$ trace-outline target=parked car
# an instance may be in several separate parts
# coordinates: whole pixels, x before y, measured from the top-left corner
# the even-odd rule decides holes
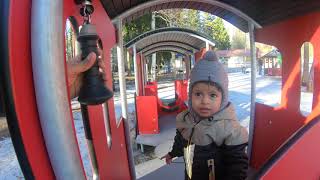
[[[251,68],[246,68],[244,72],[245,74],[250,73],[251,73]]]

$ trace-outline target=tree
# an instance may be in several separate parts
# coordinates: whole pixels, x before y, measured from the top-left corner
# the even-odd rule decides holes
[[[151,13],[148,13],[130,22],[125,24],[123,28],[123,36],[124,44],[128,42],[141,34],[151,30],[151,21],[152,17]],[[123,55],[124,55],[125,65],[125,69],[127,73],[128,71],[128,76],[131,76],[132,66],[133,63],[131,62],[133,61],[130,55],[128,57],[127,50],[124,50]]]
[[[230,39],[226,29],[221,18],[216,17],[210,14],[201,12],[197,10],[193,10],[185,9],[178,10],[174,9],[175,10],[163,10],[157,11],[157,16],[165,22],[167,26],[171,26],[191,29],[196,31],[201,32],[213,38],[216,42],[216,47],[219,49],[229,49],[231,45],[230,44]]]
[[[152,29],[151,27],[152,15],[153,14],[149,13],[144,15],[137,19],[125,24],[123,32],[124,38],[124,43],[128,42],[141,34],[151,30]],[[168,27],[170,24],[168,20],[165,18],[170,18],[168,17],[160,16],[156,11],[155,14],[155,24],[156,28]],[[163,61],[167,61],[171,59],[171,54],[168,52],[160,52],[158,53],[157,54],[157,62],[158,68],[161,64],[163,65],[166,63]],[[128,74],[130,74],[130,70],[131,68],[130,63],[128,63],[127,66]],[[128,60],[126,62],[130,62],[133,59],[129,58],[125,58]],[[172,13],[174,12],[173,10]]]
[[[208,23],[209,26],[212,27],[212,31],[213,39],[215,40],[216,44],[216,48],[220,50],[230,49],[231,45],[230,44],[230,39],[226,29],[224,26],[223,22],[221,18],[215,18],[214,21]]]
[[[202,32],[210,36],[211,37],[213,37],[213,32],[212,27],[213,23],[211,23],[215,20],[215,16],[211,14],[207,13],[203,13],[202,18],[201,24],[200,25]]]
[[[203,13],[202,18],[201,24],[200,26],[202,30],[202,32],[208,35],[213,38],[216,43],[216,48],[221,50],[226,49],[230,49],[230,38],[224,25],[222,19],[211,14],[207,13]]]
[[[157,54],[157,63],[158,67],[161,66],[165,66],[163,65],[169,64],[172,57],[171,52],[167,51],[162,52]]]
[[[234,32],[236,33],[232,36],[231,47],[233,49],[245,49],[246,45],[246,37],[245,33],[238,29]]]
[[[170,9],[166,10],[161,10],[153,12],[155,15],[155,28],[172,27],[178,27],[185,28],[204,33],[213,39],[216,43],[216,47],[219,49],[230,49],[230,39],[224,26],[222,19],[219,18],[207,13],[201,12],[197,10],[185,9]],[[144,15],[137,19],[125,24],[123,33],[124,37],[124,43],[128,42],[132,39],[143,33],[151,30],[152,13],[149,13]],[[166,63],[165,61],[170,60],[172,56],[171,53],[165,52],[160,52],[156,55],[160,57],[157,60],[157,65],[162,65]]]
[[[123,30],[124,43],[126,43],[130,41],[132,39],[138,36],[143,33],[151,30],[151,21],[152,17],[151,13],[148,13],[130,22],[125,24]]]
[[[200,11],[188,9],[169,9],[165,10],[160,10],[155,12],[157,18],[162,20],[162,21],[165,24],[166,25],[161,27],[178,27],[191,29],[197,31],[199,31],[201,22],[200,21]],[[159,22],[156,23],[162,22],[160,21]]]

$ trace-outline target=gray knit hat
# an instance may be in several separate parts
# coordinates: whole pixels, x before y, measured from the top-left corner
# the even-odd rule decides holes
[[[191,72],[190,78],[189,91],[189,102],[188,100],[189,110],[193,109],[192,108],[192,106],[191,99],[192,89],[195,83],[201,81],[207,81],[212,82],[216,84],[221,88],[222,92],[222,102],[220,110],[224,108],[228,103],[228,76],[223,65],[218,60],[216,53],[213,51],[208,51],[204,54],[203,58],[198,61],[193,68]]]

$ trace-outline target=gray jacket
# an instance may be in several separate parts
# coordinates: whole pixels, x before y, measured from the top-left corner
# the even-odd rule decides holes
[[[245,179],[248,166],[248,159],[245,150],[248,140],[248,134],[246,129],[242,127],[236,117],[233,105],[230,102],[226,107],[209,119],[204,119],[197,123],[193,121],[193,119],[188,111],[184,111],[177,115],[176,122],[177,133],[176,134],[174,144],[172,150],[169,154],[174,157],[179,156],[184,156],[186,167],[186,179],[191,176],[191,179],[209,179],[208,160],[214,159],[214,172],[217,179]]]

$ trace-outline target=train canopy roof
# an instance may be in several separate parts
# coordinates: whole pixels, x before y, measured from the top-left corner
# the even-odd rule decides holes
[[[161,28],[154,30],[146,32],[129,41],[129,42],[125,44],[125,48],[131,48],[134,44],[138,53],[142,53],[146,56],[159,51],[171,51],[178,52],[184,54],[192,54],[200,50],[205,47],[207,42],[210,46],[215,46],[214,40],[209,36],[199,32],[193,30],[182,28],[170,27],[165,28]]]
[[[102,3],[107,13],[112,20],[119,18],[123,19],[123,22],[128,22],[144,14],[159,10],[166,9],[180,8],[200,10],[220,17],[229,22],[243,31],[248,33],[248,22],[252,22],[257,27],[268,25],[291,17],[309,12],[315,11],[320,9],[320,0],[303,0],[305,1],[298,0],[294,1],[290,0],[279,0],[275,1],[257,0],[223,0],[219,1],[213,0],[101,0]]]

